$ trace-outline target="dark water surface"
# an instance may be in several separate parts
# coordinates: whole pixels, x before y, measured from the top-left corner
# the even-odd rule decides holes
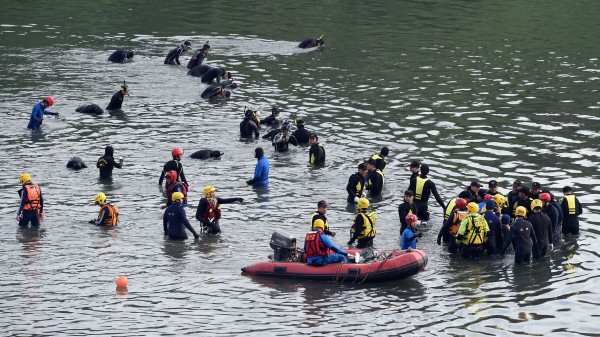
[[[241,2],[83,1],[9,2],[0,10],[0,111],[3,115],[3,131],[0,135],[0,197],[5,201],[0,208],[0,336],[145,335],[272,335],[551,336],[599,336],[599,186],[600,74],[600,1],[377,1]],[[374,285],[346,285],[251,278],[240,274],[240,267],[266,258],[272,231],[284,230],[302,239],[318,199],[328,199],[335,241],[344,247],[354,210],[346,207],[344,186],[358,164],[387,144],[391,149],[383,200],[372,205],[378,214],[376,248],[389,249],[399,247],[397,206],[410,177],[406,165],[413,158],[430,164],[431,175],[446,202],[472,180],[498,179],[505,194],[513,180],[538,181],[559,196],[563,186],[571,185],[584,206],[579,238],[565,237],[548,257],[529,266],[514,266],[512,256],[464,262],[448,255],[434,241],[442,219],[440,207],[432,203],[432,228],[418,244],[429,254],[428,270],[410,279]],[[226,152],[220,160],[183,160],[190,187],[190,220],[205,184],[216,185],[219,197],[243,196],[245,203],[223,205],[222,236],[181,243],[165,241],[162,235],[162,194],[156,182],[173,146],[181,146],[188,154],[207,147]],[[308,168],[308,148],[299,147],[278,155],[265,140],[241,142],[238,131],[244,105],[267,113],[274,103],[282,108],[284,118],[303,117],[309,128],[318,132],[328,155],[325,169]],[[214,47],[207,64],[229,67],[240,86],[226,104],[211,104],[199,98],[205,85],[185,74],[190,53],[182,57],[183,67],[162,65],[165,54],[187,38],[197,47],[208,41]],[[47,216],[42,231],[16,229],[18,175],[27,171],[43,189]],[[115,229],[96,228],[86,223],[98,212],[92,197],[101,190],[121,208],[121,225]],[[124,111],[88,117],[73,111],[77,106],[91,101],[105,107],[123,79],[130,85],[131,95],[125,99]],[[254,190],[245,186],[254,168],[253,148],[263,146],[272,165],[269,191]],[[32,106],[44,95],[54,95],[60,119],[46,118],[41,133],[32,134],[26,127]],[[116,157],[123,156],[126,164],[109,183],[99,181],[94,164],[107,144],[114,145]],[[299,40],[324,34],[328,47],[321,53],[296,49]],[[134,62],[118,65],[105,62],[114,49],[135,49]],[[77,172],[66,170],[66,161],[77,154],[92,168]],[[114,279],[121,274],[129,278],[128,293],[116,293]]]

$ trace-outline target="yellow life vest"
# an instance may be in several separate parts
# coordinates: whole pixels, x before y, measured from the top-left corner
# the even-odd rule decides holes
[[[467,215],[461,223],[461,227],[464,223],[466,227],[461,243],[467,245],[481,245],[485,243],[487,239],[487,235],[489,228],[487,222],[483,216],[479,214],[471,214]]]
[[[428,178],[423,178],[419,176],[417,176],[416,179],[415,198],[415,200],[422,200],[422,195],[425,183],[430,179]]]
[[[371,159],[378,160],[383,160],[384,158],[379,154],[374,154],[371,158]],[[387,166],[388,165],[384,165],[384,166],[381,170],[382,173],[384,173]]]
[[[316,220],[318,215],[323,215],[317,212],[315,212],[312,214],[311,221],[311,231],[316,231],[316,229],[314,227],[314,223]],[[324,226],[323,230],[325,231],[329,229],[328,220],[325,220],[324,222]]]
[[[444,221],[448,220],[449,216],[453,213],[456,203],[456,198],[453,198],[449,203],[446,209],[445,210],[444,217]]]
[[[566,195],[563,197],[567,200],[568,210],[568,214],[571,215],[576,215],[577,213],[576,200],[575,195],[569,194],[571,195]]]
[[[315,153],[311,154],[310,159],[310,164],[314,164],[315,162],[315,158],[314,154]],[[323,150],[323,154],[325,150],[324,150],[323,146],[322,146],[319,144],[316,145],[318,146]]]
[[[102,215],[103,210],[106,208],[108,211],[107,215],[102,225],[108,226],[111,227],[116,226],[119,222],[118,218],[119,212],[119,210],[117,206],[113,204],[106,204],[102,206],[99,212],[99,217],[103,216]]]
[[[375,172],[375,173],[379,173],[377,174],[381,175],[382,181],[382,187],[384,186],[385,182],[385,178],[383,174],[380,170],[376,169]],[[372,185],[370,177],[369,180],[368,184],[371,185]]]
[[[461,223],[465,218],[468,214],[469,213],[465,210],[459,211],[461,210],[458,210],[454,212],[454,219],[453,223],[449,226],[449,233],[455,238],[457,234]]]
[[[363,224],[357,238],[360,239],[371,238],[376,236],[376,230],[375,223],[377,218],[375,212],[371,211],[372,212],[363,213],[359,213],[363,218]]]

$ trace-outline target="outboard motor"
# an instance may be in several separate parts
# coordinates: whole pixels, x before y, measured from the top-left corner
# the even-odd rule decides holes
[[[272,235],[270,242],[270,247],[274,250],[273,259],[275,261],[297,261],[297,255],[296,238],[286,233],[276,231]]]

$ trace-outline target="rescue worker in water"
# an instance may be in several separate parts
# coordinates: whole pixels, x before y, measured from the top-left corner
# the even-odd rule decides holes
[[[456,236],[456,242],[459,246],[461,250],[461,255],[463,258],[474,257],[479,257],[483,251],[489,230],[488,224],[484,217],[479,212],[479,207],[477,203],[471,202],[467,205],[468,215],[462,220]]]
[[[31,182],[31,177],[28,173],[24,173],[19,176],[19,181],[22,186],[18,193],[21,198],[19,209],[16,218],[20,227],[26,227],[31,221],[31,225],[35,227],[39,226],[40,222],[44,218],[43,203],[43,199],[41,191],[38,185]]]
[[[100,226],[103,225],[103,226],[112,227],[117,226],[119,222],[118,218],[119,212],[117,205],[113,204],[108,204],[106,201],[106,195],[101,192],[96,195],[94,199],[96,206],[97,204],[100,208],[97,219],[93,219],[89,221],[89,223]]]
[[[346,263],[347,259],[348,253],[343,250],[332,243],[325,233],[323,231],[325,225],[322,219],[316,219],[313,225],[314,231],[309,232],[306,234],[304,248],[306,253],[307,261],[306,259],[307,264],[315,266],[322,266],[334,263]]]
[[[368,199],[360,197],[357,203],[358,213],[355,218],[351,230],[351,240],[346,244],[351,245],[358,239],[357,248],[362,248],[371,247],[373,244],[373,240],[376,235],[376,230],[375,223],[377,218],[374,211],[366,212],[370,204]]]
[[[221,209],[220,205],[235,202],[243,202],[243,198],[220,198],[215,195],[216,188],[213,186],[204,186],[204,197],[200,199],[197,209],[196,215],[196,219],[201,222],[204,233],[208,235],[215,235],[221,233],[219,222],[221,215]]]

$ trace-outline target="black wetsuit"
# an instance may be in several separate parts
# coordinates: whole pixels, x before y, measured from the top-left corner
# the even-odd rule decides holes
[[[503,214],[508,214],[513,218],[514,209],[513,206],[518,199],[520,199],[518,193],[511,190],[508,194],[506,199],[506,203],[507,207],[502,210],[504,210]]]
[[[185,184],[187,185],[187,181],[185,177],[185,175],[183,171],[183,166],[178,160],[174,159],[172,159],[164,164],[163,170],[159,179],[159,185],[161,185],[165,176],[166,172],[173,170],[178,173],[177,174],[177,180],[181,181]]]
[[[466,200],[469,202],[479,203],[478,197],[477,193],[474,192],[469,188],[460,193],[468,192],[466,193],[469,193],[469,198]]]
[[[537,241],[532,224],[529,221],[519,218],[510,226],[510,231],[508,235],[504,246],[501,253],[503,254],[512,241],[515,252],[515,263],[530,262],[532,253],[532,248],[537,249]],[[533,247],[532,247],[531,242],[533,242]]]
[[[289,147],[289,143],[295,146],[299,146],[297,140],[293,136],[288,133],[287,136],[283,135],[285,134],[281,132],[276,135],[272,141],[272,144],[277,152],[284,152],[288,151]]]
[[[212,68],[206,72],[201,78],[201,82],[204,83],[213,83],[216,79],[216,83],[220,83],[221,79],[225,74],[226,73],[224,69],[220,68]]]
[[[548,252],[549,244],[553,242],[553,235],[552,224],[550,218],[545,214],[541,212],[537,212],[533,211],[528,219],[532,225],[534,229],[537,240],[537,250],[533,251],[533,257],[537,258],[545,256]]]
[[[279,125],[279,121],[277,119],[274,115],[272,115],[265,117],[266,118],[260,120],[260,124],[265,124],[269,126],[275,126]]]
[[[352,226],[354,231],[350,240],[349,245],[357,239],[357,244],[356,248],[360,249],[374,246],[373,245],[373,241],[374,237],[368,237],[360,239],[358,237],[361,231],[364,224],[365,216],[362,216],[360,212],[355,218]]]
[[[428,200],[432,193],[438,203],[442,208],[442,212],[445,212],[445,206],[438,192],[434,182],[429,178],[424,184],[422,192],[421,200],[416,200],[414,201],[417,206],[419,219],[423,221],[429,221]],[[417,193],[416,188],[417,178],[411,181],[409,189]]]
[[[275,137],[275,136],[281,132],[281,129],[277,128],[279,129],[274,129],[268,133],[262,136],[263,139],[268,139],[272,141]],[[262,121],[261,119],[261,123],[262,125]]]
[[[193,234],[195,238],[198,238],[199,236],[190,223],[187,218],[185,211],[183,207],[177,203],[172,203],[165,211],[163,217],[163,222],[164,234],[168,236],[170,239],[177,240],[184,240],[188,238],[185,228],[187,228]]]
[[[188,63],[187,66],[188,69],[192,69],[202,64],[205,59],[207,55],[203,49],[200,49],[196,51],[196,52],[192,57]]]
[[[298,44],[298,48],[303,48],[303,49],[316,47],[318,42],[317,43],[317,39],[308,39],[304,40]]]
[[[416,179],[419,175],[419,174],[418,170],[417,172],[412,172],[410,177],[409,180],[409,184],[408,188],[409,190],[412,186],[414,188],[416,185]],[[414,193],[414,190],[413,191]]]
[[[485,247],[488,255],[492,255],[498,252],[503,245],[498,246],[498,242],[504,242],[503,237],[503,232],[501,223],[499,217],[491,210],[487,210],[483,215],[485,219],[488,223],[489,231],[487,235],[487,239],[485,243]]]
[[[366,179],[366,188],[369,192],[369,196],[374,197],[381,195],[383,187],[383,175],[376,169],[372,170],[374,171],[368,171]]]
[[[209,206],[208,200],[206,198],[202,198],[199,202],[196,213],[196,219],[202,223],[202,226],[207,228],[206,235],[215,235],[221,233],[219,222],[220,218],[220,214],[211,220],[203,216],[203,215],[207,213],[207,209]],[[241,202],[244,200],[241,198],[222,198],[216,197],[217,201],[217,205],[232,203],[237,201]]]
[[[310,164],[319,165],[324,165],[326,157],[325,150],[321,144],[317,143],[312,145],[311,146],[309,150],[309,162]]]
[[[75,109],[76,112],[94,114],[101,114],[104,112],[102,108],[101,108],[96,104],[90,104],[88,105],[84,105],[80,106]]]
[[[575,196],[575,205],[574,214],[570,214],[568,202],[565,195],[561,204],[562,208],[563,215],[564,217],[562,225],[562,234],[571,234],[575,235],[579,234],[579,221],[578,216],[582,214],[582,207],[578,199]]]
[[[112,97],[110,102],[106,108],[106,110],[117,110],[122,108],[122,106],[124,99],[124,93],[120,90],[119,89]]]
[[[117,50],[111,54],[108,59],[108,62],[119,63],[124,63],[127,59],[127,57],[128,51],[124,50]]]
[[[240,137],[245,138],[250,138],[254,135],[255,139],[259,137],[259,128],[251,118],[252,117],[245,117],[243,121],[241,122],[240,123]]]
[[[207,65],[199,65],[189,70],[187,74],[188,75],[196,77],[201,77],[212,68],[213,67],[211,67]]]
[[[360,198],[361,197],[365,187],[365,177],[357,172],[350,176],[346,188],[348,194],[347,201],[348,203],[353,204],[355,203],[354,198],[356,197]]]
[[[184,46],[180,44],[180,46],[170,51],[166,57],[164,61],[164,64],[173,64],[173,62],[176,62],[178,66],[179,65],[181,64],[179,60],[179,57],[183,54],[184,50]]]
[[[105,147],[105,152],[104,156],[100,157],[97,162],[97,168],[99,168],[100,178],[106,179],[112,177],[112,172],[114,167],[121,169],[123,164],[115,162],[113,155],[114,149],[110,146]]]
[[[406,222],[406,216],[409,214],[417,214],[418,210],[416,205],[414,202],[410,203],[403,201],[403,203],[399,205],[398,210],[399,218],[401,226],[400,229],[400,237],[404,231],[408,226]]]
[[[73,157],[68,161],[67,166],[67,168],[70,168],[74,170],[79,170],[85,168],[87,168],[87,166],[80,157]]]
[[[298,125],[297,128],[292,134],[297,140],[300,144],[304,144],[309,143],[309,140],[311,132],[309,130],[305,129],[305,125]]]
[[[211,85],[206,88],[201,94],[201,98],[205,99],[209,99],[216,97],[221,97],[221,91],[225,88],[221,85],[217,84],[215,85]]]
[[[27,190],[24,186],[18,191],[21,201],[18,214],[21,216],[18,225],[21,227],[25,227],[31,222],[31,226],[38,227],[40,224],[40,220],[39,216],[43,211],[43,198],[41,190],[39,192],[39,208],[26,210],[24,209],[25,205],[29,200]],[[34,185],[30,181],[27,185]]]
[[[200,159],[219,158],[223,154],[222,152],[214,150],[204,149],[206,150],[200,150],[193,153],[190,157],[194,159]]]
[[[454,224],[456,215],[457,217],[457,212],[455,211],[450,214],[448,218],[443,224],[438,234],[437,241],[440,245],[443,238],[443,241],[448,243],[448,251],[451,253],[456,253],[459,249],[458,245],[454,236],[450,232],[450,226]]]

